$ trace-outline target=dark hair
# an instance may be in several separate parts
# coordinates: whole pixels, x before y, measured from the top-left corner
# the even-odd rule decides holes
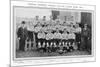
[[[25,24],[25,21],[22,21],[22,24]]]
[[[45,17],[47,16],[42,16]]]

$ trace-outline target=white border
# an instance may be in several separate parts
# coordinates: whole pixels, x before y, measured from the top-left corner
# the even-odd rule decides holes
[[[11,64],[12,66],[27,65],[34,65],[49,64],[54,64],[63,63],[78,62],[82,62],[95,61],[95,6],[91,5],[81,5],[77,4],[79,5],[73,4],[66,4],[54,3],[36,2],[28,1],[30,2],[26,1],[11,1]],[[91,56],[73,56],[75,57],[70,56],[64,57],[66,56],[60,57],[62,56],[56,57],[54,57],[50,58],[52,57],[40,58],[42,59],[39,58],[38,60],[36,59],[33,60],[33,58],[28,58],[24,59],[26,58],[16,59],[14,55],[13,57],[13,47],[14,43],[13,45],[14,39],[13,40],[14,35],[13,37],[14,32],[13,27],[14,29],[13,22],[13,6],[20,6],[29,7],[33,7],[34,4],[34,7],[40,7],[44,8],[42,7],[48,8],[52,8],[52,7],[53,6],[53,8],[54,8],[58,9],[58,8],[62,10],[63,9],[67,10],[66,9],[74,10],[72,9],[76,10],[89,11],[93,11],[92,15],[93,14],[92,20],[93,18],[92,26],[93,30],[92,28],[92,38],[93,36],[92,40],[93,48],[92,49],[93,55]],[[46,6],[41,6],[41,5],[45,5]],[[52,5],[51,7],[50,5]],[[63,4],[63,8],[62,6]],[[57,7],[58,6],[60,7]]]

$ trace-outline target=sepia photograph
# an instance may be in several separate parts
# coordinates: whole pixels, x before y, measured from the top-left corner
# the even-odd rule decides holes
[[[38,57],[45,57],[62,56],[77,56],[92,55],[92,13],[91,11],[73,10],[67,9],[69,10],[57,9],[43,8],[25,7],[16,7],[18,6],[14,7],[14,29],[15,37],[14,35],[15,43],[15,57],[18,58]]]

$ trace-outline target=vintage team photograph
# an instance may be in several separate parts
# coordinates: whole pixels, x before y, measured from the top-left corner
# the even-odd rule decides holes
[[[18,6],[14,7],[14,17],[13,15],[14,21],[14,38],[15,42],[13,46],[14,46],[14,51],[16,59],[17,58],[21,58],[38,57],[47,57],[64,56],[83,56],[92,55],[92,35],[92,18],[93,16],[91,11],[87,11],[66,9],[58,9],[46,8],[24,7],[16,7]]]

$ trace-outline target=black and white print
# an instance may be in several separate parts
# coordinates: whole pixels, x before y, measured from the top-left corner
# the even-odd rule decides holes
[[[73,10],[68,9],[64,10],[59,9],[55,10],[57,9],[40,8],[20,7],[14,7],[14,15],[15,33],[15,48],[16,58],[20,58],[37,57],[43,57],[60,56],[73,56],[88,55],[92,55],[92,18],[93,16],[91,11]]]

